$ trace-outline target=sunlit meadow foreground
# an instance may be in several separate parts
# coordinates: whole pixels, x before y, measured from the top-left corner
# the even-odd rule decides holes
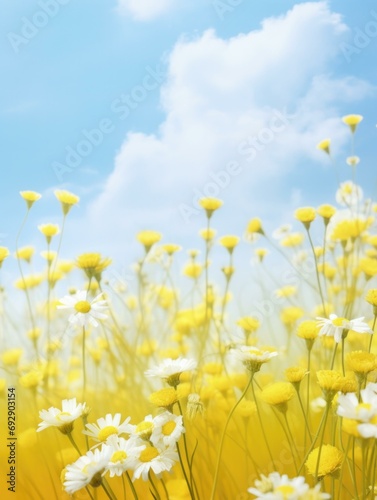
[[[210,197],[199,200],[207,225],[200,233],[201,252],[191,249],[179,284],[173,272],[180,246],[161,242],[162,236],[153,230],[138,233],[141,259],[134,265],[134,289],[109,282],[111,260],[96,253],[81,254],[74,261],[61,260],[60,251],[66,220],[79,199],[70,192],[55,191],[63,213],[62,225],[42,224],[38,228],[45,238],[45,270],[37,275],[32,269],[34,247],[18,245],[24,225],[30,223],[34,203],[39,203],[40,194],[28,190],[20,193],[26,204],[26,215],[13,254],[17,259],[20,275],[15,283],[17,302],[16,314],[7,309],[7,290],[2,290],[2,318],[1,387],[4,396],[9,387],[16,387],[17,499],[81,498],[198,500],[262,498],[267,499],[373,499],[377,493],[376,467],[377,461],[377,346],[373,336],[377,313],[377,236],[375,230],[376,203],[365,199],[356,179],[359,160],[354,151],[354,139],[362,116],[350,115],[342,119],[350,131],[351,155],[346,159],[352,180],[338,184],[336,206],[302,207],[295,210],[295,230],[288,224],[268,235],[258,217],[246,222],[245,241],[233,234],[218,238],[212,226],[223,210],[221,201]],[[249,245],[255,255],[255,286],[262,290],[266,313],[237,317],[232,306],[231,286],[234,273],[250,272],[248,263],[237,262],[237,245]],[[209,264],[215,245],[223,247],[223,281],[214,285],[214,270]],[[6,428],[2,423],[1,470],[9,470]],[[336,167],[329,139],[317,145]],[[269,262],[288,267],[290,279],[284,281]],[[0,265],[6,266],[10,260],[10,250],[0,247]],[[2,477],[1,492],[9,487]]]

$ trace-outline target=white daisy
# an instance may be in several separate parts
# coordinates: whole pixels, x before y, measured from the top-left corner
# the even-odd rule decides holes
[[[85,456],[81,456],[75,463],[66,466],[63,485],[66,492],[72,495],[75,492],[89,485],[96,487],[100,486],[102,482],[102,477],[105,473],[110,459],[112,455],[112,447],[103,444],[101,450],[97,448],[93,451],[88,451]]]
[[[167,411],[165,411],[154,418],[154,428],[150,440],[154,446],[159,447],[159,446],[170,447],[174,446],[177,443],[181,436],[185,431],[183,424],[183,418],[181,415],[177,416]]]
[[[141,477],[144,481],[148,481],[148,474],[151,469],[157,476],[165,471],[170,471],[178,460],[178,453],[172,448],[166,448],[161,450],[152,446],[147,446],[140,454],[133,476],[135,480]]]
[[[151,436],[155,426],[154,421],[154,417],[153,419],[152,415],[147,415],[140,423],[134,426],[133,427],[132,431],[132,435],[137,438],[139,438],[145,441],[150,441]]]
[[[169,385],[174,386],[178,385],[180,376],[183,372],[190,371],[196,369],[197,363],[195,360],[183,358],[179,357],[180,358],[174,359],[168,358],[162,361],[163,362],[159,365],[146,371],[145,375],[149,377],[158,377],[164,380],[166,380]]]
[[[356,318],[352,320],[347,319],[342,317],[339,317],[335,314],[330,314],[330,317],[328,318],[317,317],[318,325],[321,328],[319,332],[319,336],[325,335],[334,337],[335,342],[338,343],[342,340],[342,337],[344,330],[351,330],[362,334],[364,333],[373,334],[373,332],[370,328],[368,324],[363,321],[365,317]]]
[[[73,430],[73,422],[82,415],[85,409],[86,403],[81,403],[77,404],[76,397],[72,399],[68,400],[67,399],[62,401],[62,409],[51,407],[47,410],[40,410],[39,415],[42,420],[38,425],[37,433],[49,427],[57,427],[62,433],[67,434]]]
[[[112,448],[112,454],[108,466],[110,477],[121,476],[126,470],[134,470],[137,464],[141,452],[145,449],[146,445],[140,444],[139,440],[132,438],[127,440],[121,437],[113,435],[108,438],[107,443]]]
[[[377,437],[377,384],[369,383],[361,392],[360,397],[360,401],[355,393],[351,393],[344,395],[339,393],[338,400],[338,404],[337,413],[339,416],[354,420],[361,422],[357,427],[358,432],[365,438]]]
[[[261,365],[267,362],[272,358],[278,355],[278,352],[272,350],[260,348],[260,349],[254,346],[249,346],[241,345],[234,349],[230,350],[234,357],[243,363],[247,369],[253,372],[259,371]]]
[[[320,485],[318,485],[311,491],[309,485],[305,482],[305,478],[301,476],[290,479],[287,475],[281,475],[277,472],[271,472],[268,477],[262,475],[260,480],[255,481],[255,488],[249,488],[248,492],[252,494],[257,498],[268,500],[299,500],[303,498],[307,498],[309,492],[316,493],[314,498],[326,500],[331,496],[325,493],[320,493]]]
[[[371,391],[364,390],[361,393],[361,399],[360,403],[357,396],[355,393],[341,394],[338,395],[338,401],[337,414],[342,417],[355,420],[362,422],[369,422],[373,417],[377,415],[377,395]]]
[[[107,414],[104,419],[103,417],[99,418],[95,424],[91,423],[86,424],[86,430],[83,431],[83,433],[89,436],[98,442],[106,442],[109,437],[113,435],[129,434],[133,431],[134,427],[133,425],[129,424],[131,417],[127,417],[127,418],[121,425],[121,414],[117,412],[114,416]]]
[[[106,300],[99,300],[102,294],[99,295],[90,302],[88,300],[88,295],[87,291],[79,291],[72,295],[67,295],[60,300],[61,305],[56,306],[59,309],[66,309],[72,311],[72,313],[67,320],[72,324],[76,324],[83,327],[87,327],[91,325],[95,327],[99,325],[97,319],[106,319],[107,315],[102,312],[107,309]]]
[[[342,183],[341,183],[339,188],[336,193],[336,200],[339,205],[346,206],[350,207],[356,205],[362,201],[363,197],[363,191],[360,186],[356,185],[351,181],[347,181]]]

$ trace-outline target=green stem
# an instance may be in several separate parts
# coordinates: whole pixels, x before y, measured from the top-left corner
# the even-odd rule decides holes
[[[261,416],[258,400],[257,400],[255,392],[254,383],[251,384],[253,396],[257,411],[258,418],[267,449],[272,463],[275,471],[276,467],[272,453],[268,442],[267,437],[263,423]],[[252,376],[251,381],[253,382],[253,378]]]
[[[126,472],[126,476],[135,500],[138,500],[138,496],[136,490],[128,472],[127,470]]]
[[[374,334],[375,333],[371,334],[370,340],[369,343],[369,347],[368,351],[370,354],[372,345],[373,339]],[[375,314],[373,323],[372,328],[373,332],[374,332],[376,323],[377,315],[376,316]]]
[[[85,348],[86,344],[85,339],[86,334],[85,330],[85,326],[83,326],[82,337],[82,357],[83,377],[83,394],[82,398],[83,402],[85,400],[86,390],[86,361]]]
[[[322,431],[319,447],[317,460],[315,472],[315,480],[318,481],[318,473],[320,462],[322,448],[324,439],[324,435],[326,427],[326,424],[329,412],[330,406],[331,403],[327,403],[325,412],[325,416]]]
[[[326,316],[326,309],[325,304],[324,297],[321,284],[320,279],[318,268],[318,263],[313,242],[311,237],[309,228],[306,228],[309,241],[312,251],[315,264],[316,273],[316,277],[318,286],[319,293],[321,298],[323,308],[324,316]]]
[[[220,467],[223,448],[224,443],[227,429],[231,419],[236,409],[246,394],[251,384],[253,388],[252,380],[253,382],[254,373],[252,373],[248,383],[240,397],[233,407],[229,414],[224,427],[222,435],[219,449],[218,453],[214,479],[212,489],[210,500],[214,500],[218,479]]]
[[[78,453],[80,457],[81,455],[82,457],[82,454],[76,443],[73,438],[71,434],[72,433],[67,433],[69,434],[66,434],[72,445]]]
[[[156,495],[157,500],[161,500],[161,498],[158,491],[156,486],[153,481],[151,472],[149,470],[148,475],[148,477],[152,487]]]

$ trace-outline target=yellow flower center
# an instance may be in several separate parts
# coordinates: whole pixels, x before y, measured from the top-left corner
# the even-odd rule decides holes
[[[153,422],[143,421],[137,425],[136,429],[136,433],[141,437],[143,437],[144,436],[149,438],[149,437],[153,430]]]
[[[333,320],[332,319],[332,324],[335,326],[339,327],[343,326],[344,322],[347,322],[346,318],[340,317],[337,318]]]
[[[275,492],[277,493],[281,493],[282,494],[284,499],[288,498],[291,495],[295,492],[295,489],[290,485],[282,485],[275,488]]]
[[[162,433],[166,436],[170,436],[173,432],[176,427],[176,423],[174,421],[170,421],[163,425],[162,429]]]
[[[371,404],[367,403],[361,403],[357,406],[357,410],[358,412],[362,410],[363,409],[370,410],[372,408]]]
[[[60,418],[66,416],[70,416],[70,413],[68,412],[61,412],[56,416],[57,420],[58,420],[62,419]]]
[[[159,456],[159,454],[156,448],[152,447],[149,447],[147,448],[141,452],[140,457],[139,456],[140,461],[146,463],[151,461],[158,456]]]
[[[116,462],[120,462],[124,461],[127,457],[127,455],[124,451],[120,450],[114,453],[111,458],[111,462],[116,463]]]
[[[89,313],[91,309],[91,306],[89,302],[87,301],[80,301],[76,303],[74,307],[77,312],[85,314]]]
[[[108,437],[114,434],[117,434],[118,432],[117,428],[113,426],[107,426],[105,427],[99,431],[98,435],[98,439],[103,442],[107,440]]]

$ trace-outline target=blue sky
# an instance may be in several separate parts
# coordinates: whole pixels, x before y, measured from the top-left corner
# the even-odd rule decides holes
[[[352,112],[365,115],[357,139],[357,151],[362,158],[358,177],[368,196],[376,196],[376,95],[377,9],[373,1],[296,2],[268,0],[264,2],[192,0],[129,0],[109,1],[5,0],[0,21],[2,90],[0,100],[3,154],[3,179],[0,185],[3,215],[1,223],[2,244],[12,248],[24,209],[18,190],[33,189],[43,193],[43,198],[33,209],[33,215],[22,242],[44,243],[34,228],[38,223],[59,220],[59,208],[52,194],[55,188],[69,189],[81,196],[80,206],[72,210],[64,248],[65,257],[73,257],[77,251],[99,250],[129,262],[135,257],[134,234],[140,228],[160,229],[168,240],[189,245],[204,221],[191,200],[215,181],[222,184],[217,195],[225,201],[222,217],[216,222],[220,234],[234,232],[241,234],[249,218],[260,214],[272,229],[286,219],[298,205],[333,202],[336,183],[332,168],[314,145],[327,135],[333,138],[342,179],[350,177],[343,158],[348,155],[348,134],[338,117]],[[251,161],[247,161],[246,143],[279,117],[287,115],[284,125]],[[80,156],[78,165],[62,171],[56,162],[67,166],[67,148],[77,150],[87,134],[101,126],[105,130],[88,156]],[[234,162],[238,173],[228,174],[229,182],[218,174]],[[50,14],[43,14],[42,5],[50,4]],[[368,30],[369,38],[354,38]]]

